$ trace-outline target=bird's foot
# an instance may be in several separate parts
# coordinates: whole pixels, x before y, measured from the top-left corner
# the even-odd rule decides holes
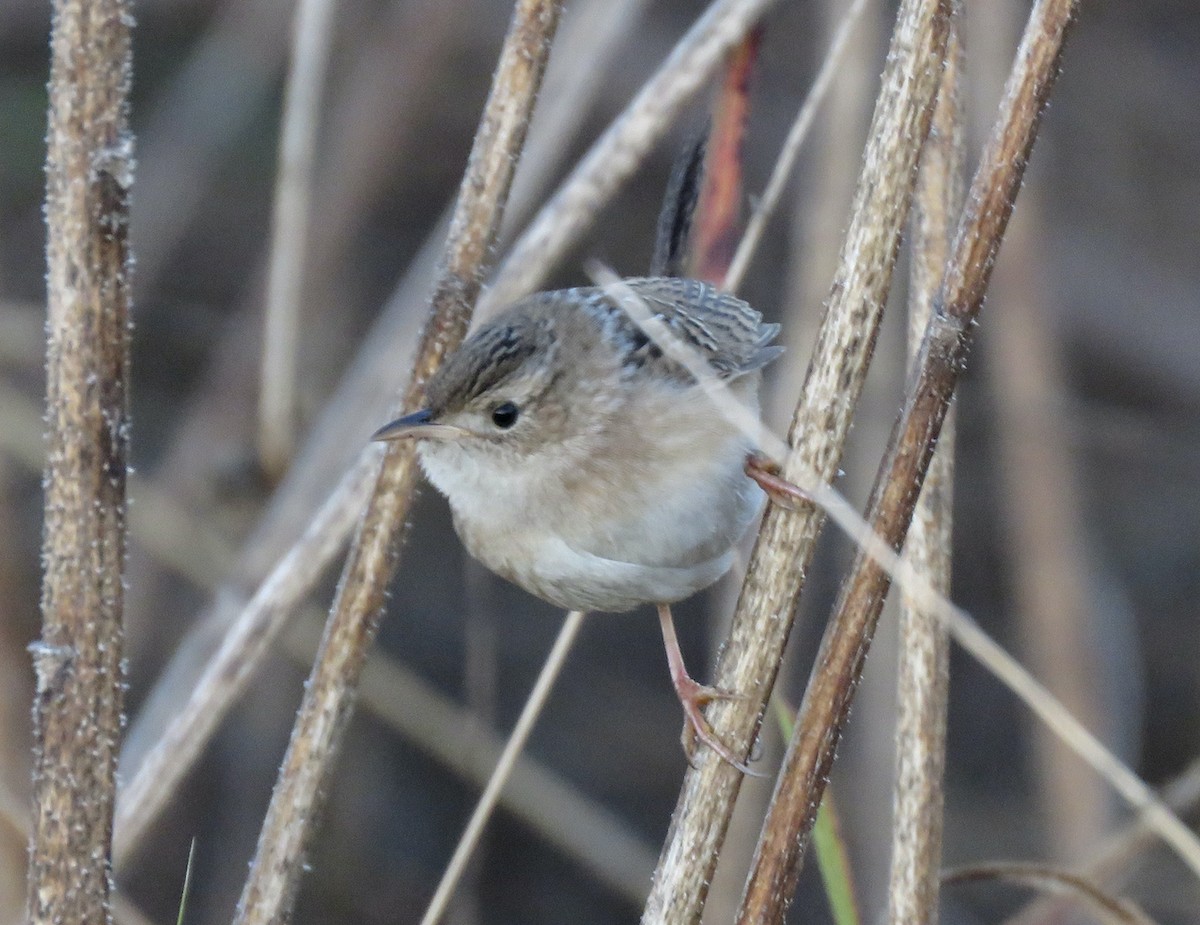
[[[759,777],[765,776],[748,767],[716,734],[703,712],[703,706],[715,700],[744,700],[744,695],[701,684],[685,674],[681,677],[673,678],[674,686],[684,712],[685,719],[681,740],[689,764],[696,768],[697,752],[697,742],[707,745],[725,762],[748,776]]]
[[[816,505],[814,497],[808,492],[781,476],[779,464],[758,453],[752,453],[747,456],[744,467],[745,474],[759,484],[767,494],[771,501],[790,510],[797,510],[800,503]]]
[[[690,764],[695,768],[696,742],[701,742],[709,747],[725,762],[745,774],[756,777],[765,776],[751,770],[715,733],[703,712],[703,706],[715,700],[742,700],[744,695],[701,684],[693,679],[686,670],[674,627],[669,605],[660,603],[657,608],[673,685],[684,711],[685,721],[682,737],[684,750]]]

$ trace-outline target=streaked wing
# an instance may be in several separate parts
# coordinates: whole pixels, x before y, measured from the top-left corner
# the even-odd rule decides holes
[[[699,350],[722,378],[734,378],[761,368],[781,354],[784,348],[769,344],[779,332],[779,324],[763,324],[761,315],[745,302],[701,280],[665,278],[632,278],[624,282],[665,322],[670,330],[691,346]]]

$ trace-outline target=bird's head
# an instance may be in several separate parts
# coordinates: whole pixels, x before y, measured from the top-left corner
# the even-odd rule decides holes
[[[500,475],[539,457],[562,452],[565,443],[602,427],[611,399],[613,377],[619,375],[609,351],[598,349],[600,333],[577,313],[559,313],[535,297],[501,315],[471,335],[427,383],[425,407],[385,425],[373,437],[377,440],[419,439],[419,455],[435,485],[450,495],[436,471],[485,467]]]

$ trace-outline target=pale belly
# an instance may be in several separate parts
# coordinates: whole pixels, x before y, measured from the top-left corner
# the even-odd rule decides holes
[[[539,532],[509,530],[501,537],[494,532],[494,524],[471,524],[455,516],[455,527],[468,551],[490,569],[543,600],[568,610],[623,612],[646,603],[671,603],[683,599],[712,584],[728,571],[733,561],[733,549],[727,548],[717,555],[685,565],[654,565],[608,558],[574,548],[561,537]]]
[[[493,571],[546,601],[567,609],[622,612],[646,603],[675,603],[711,585],[727,572],[733,561],[733,549],[761,505],[762,491],[738,468],[727,467],[721,478],[672,480],[644,493],[622,492],[625,501],[619,508],[578,503],[553,505],[543,496],[536,505],[510,505],[502,516],[494,509],[483,516],[471,516],[453,502],[455,528],[469,552]]]

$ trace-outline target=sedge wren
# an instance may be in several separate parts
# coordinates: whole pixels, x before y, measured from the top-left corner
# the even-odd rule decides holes
[[[374,434],[377,440],[418,439],[417,455],[428,480],[449,500],[455,529],[468,551],[491,570],[546,601],[569,610],[623,612],[649,602],[657,605],[674,686],[685,711],[685,746],[696,736],[734,766],[746,769],[713,732],[701,710],[706,701],[733,695],[696,683],[685,670],[671,619],[669,605],[713,584],[733,564],[734,548],[761,506],[762,489],[777,486],[746,436],[721,416],[690,373],[666,355],[601,287],[537,293],[516,303],[471,335],[428,382],[426,407],[390,423]],[[660,277],[626,280],[626,284],[676,337],[695,349],[741,402],[757,414],[761,368],[783,351],[770,343],[779,330],[743,301],[697,280]]]

